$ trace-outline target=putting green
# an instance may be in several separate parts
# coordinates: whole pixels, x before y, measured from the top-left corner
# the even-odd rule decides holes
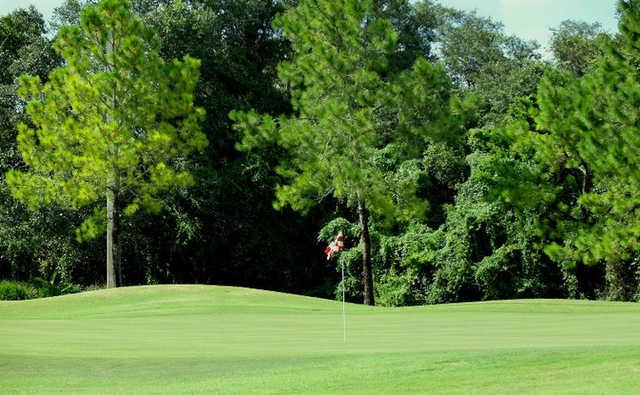
[[[332,301],[243,288],[188,285],[136,287],[90,292],[60,297],[18,302],[0,302],[0,393],[317,393],[369,394],[376,393],[554,393],[638,393],[640,389],[640,304],[553,300],[524,300],[387,309],[347,304],[348,338],[344,344],[340,304]]]

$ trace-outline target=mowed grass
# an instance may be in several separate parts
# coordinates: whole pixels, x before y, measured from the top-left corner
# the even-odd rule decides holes
[[[524,300],[387,309],[347,304],[348,338],[344,344],[340,303],[331,301],[242,288],[206,286],[153,286],[106,290],[46,299],[17,302],[0,302],[0,393],[229,393],[245,394],[258,393],[371,394],[376,393],[519,394],[532,393],[603,394],[640,392],[640,308],[638,304],[550,300]]]

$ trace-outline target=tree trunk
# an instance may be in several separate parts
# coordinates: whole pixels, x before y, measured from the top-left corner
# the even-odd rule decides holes
[[[119,239],[120,232],[121,216],[121,208],[120,201],[116,198],[114,202],[113,228],[112,235],[113,250],[114,262],[114,268],[116,275],[116,282],[115,280],[116,287],[123,286],[122,267],[122,246]],[[116,183],[116,190],[119,190],[118,184],[120,183]],[[117,196],[117,192],[115,195]]]
[[[587,164],[583,162],[583,166],[582,166],[581,170],[583,174],[582,185],[582,194],[589,193],[593,185],[593,181],[592,174]],[[581,207],[581,212],[584,220],[588,219],[589,213],[586,207],[583,204]]]
[[[583,164],[583,166],[581,170],[583,174],[582,187],[582,193],[584,194],[590,192],[593,186],[593,177],[591,172],[589,168],[586,164]]]
[[[114,253],[116,249],[114,242],[115,220],[114,222],[115,210],[115,194],[111,189],[107,189],[107,236],[106,245],[107,271],[106,276],[107,284],[107,288],[111,288],[116,287],[116,282],[114,260]]]
[[[372,276],[371,251],[371,245],[368,224],[368,212],[363,201],[360,197],[358,200],[358,209],[361,228],[361,241],[363,249],[362,255],[363,269],[363,283],[364,305],[375,305],[374,296],[374,290]]]
[[[107,271],[106,276],[107,288],[113,288],[117,286],[116,281],[116,269],[114,259],[115,254],[117,258],[117,242],[114,244],[115,220],[117,207],[116,202],[116,194],[114,190],[116,185],[114,179],[109,179],[107,185],[106,200],[107,198],[107,236],[106,245]],[[114,39],[113,35],[110,31],[106,46],[106,55],[107,57],[114,52]],[[112,111],[116,106],[116,94],[114,88],[111,99]],[[106,121],[108,124],[111,120],[111,116],[107,110]],[[112,153],[107,148],[107,159],[111,159]],[[108,69],[111,70],[112,66],[108,64]]]
[[[116,274],[116,286],[123,286],[122,267],[122,250],[119,238],[120,230],[120,207],[116,204],[114,204],[115,211],[114,211],[113,236],[114,259],[114,263]]]
[[[122,255],[121,246],[118,239],[118,225],[119,221],[118,221],[117,216],[114,220],[114,225],[113,240],[115,252],[114,253],[114,264],[116,268],[117,276],[116,286],[123,286],[122,267],[122,258],[121,260]]]

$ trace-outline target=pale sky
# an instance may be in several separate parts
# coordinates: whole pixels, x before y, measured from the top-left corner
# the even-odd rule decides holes
[[[550,36],[549,29],[558,26],[563,20],[571,19],[589,22],[598,22],[608,31],[613,32],[617,30],[617,22],[615,13],[617,0],[438,0],[441,4],[468,11],[476,10],[479,15],[489,17],[504,24],[506,32],[527,40],[533,39],[539,42],[543,47],[547,47]],[[4,15],[17,8],[33,5],[49,19],[54,8],[62,4],[64,0],[0,0],[0,15]]]
[[[616,10],[617,0],[437,0],[443,5],[467,11],[477,11],[477,14],[503,23],[506,33],[515,35],[525,40],[535,40],[543,46],[543,52],[547,52],[549,40],[551,35],[550,28],[558,27],[562,21],[570,19],[592,23],[599,22],[607,32],[617,32],[617,25]]]
[[[44,14],[47,19],[52,15],[53,9],[59,6],[63,3],[63,0],[0,0],[0,16],[5,15],[15,9],[20,8],[26,8],[30,6],[30,5],[34,5],[40,12]]]

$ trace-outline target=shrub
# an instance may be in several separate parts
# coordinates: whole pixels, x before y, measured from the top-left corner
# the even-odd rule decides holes
[[[35,296],[35,290],[30,285],[14,281],[2,280],[0,283],[0,300],[22,300],[29,299]]]
[[[37,288],[37,292],[40,297],[50,297],[73,293],[81,292],[82,288],[80,285],[68,283],[61,281],[58,275],[58,271],[54,271],[51,276],[48,280],[38,277],[34,279],[34,283],[36,284]]]
[[[376,301],[379,306],[402,306],[411,304],[411,292],[412,278],[415,276],[411,270],[399,274],[394,271],[382,274],[376,282]]]

